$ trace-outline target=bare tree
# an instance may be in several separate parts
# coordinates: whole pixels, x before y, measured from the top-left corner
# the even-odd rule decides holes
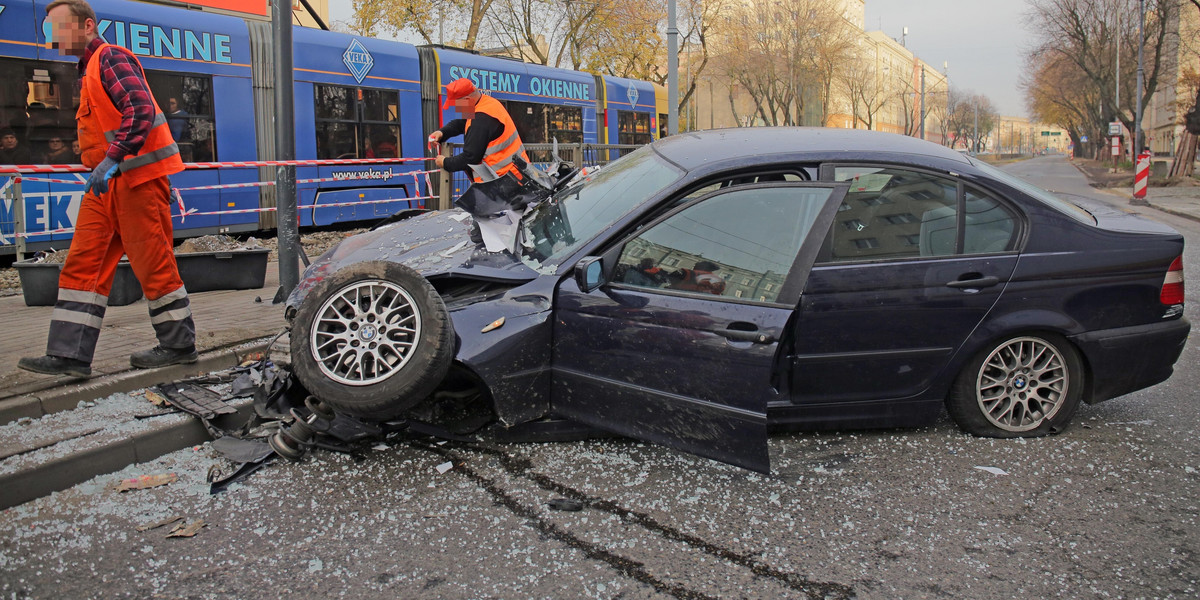
[[[593,40],[607,28],[617,24],[613,16],[617,6],[616,0],[493,0],[497,3],[486,18],[487,32],[510,50],[511,55],[524,61],[553,66],[580,69],[594,50]]]
[[[1102,146],[1100,138],[1086,144],[1082,141],[1084,135],[1091,135],[1103,126],[1106,118],[1101,109],[1100,90],[1089,84],[1087,76],[1071,61],[1056,52],[1029,56],[1029,73],[1022,83],[1026,91],[1027,103],[1031,113],[1040,121],[1053,124],[1066,130],[1080,156],[1096,154]]]
[[[388,4],[387,0],[352,0],[353,12],[351,18],[345,21],[334,21],[331,26],[333,30],[367,37],[375,37],[379,35],[381,26],[385,23],[385,14]]]
[[[851,61],[842,71],[839,80],[846,98],[855,127],[861,125],[867,129],[874,129],[876,125],[876,118],[889,100],[885,85],[873,60],[860,60]]]
[[[608,20],[604,26],[595,27],[586,39],[592,43],[580,42],[581,53],[589,57],[583,62],[589,70],[619,76],[649,80],[664,86],[667,82],[665,30],[666,24],[666,4],[661,0],[608,0],[614,3],[613,9],[607,12]],[[722,15],[733,0],[683,0],[677,7],[677,25],[681,42],[678,52],[681,66],[685,67],[688,76],[682,79],[678,106],[680,114],[694,96],[702,74],[708,71],[712,52],[712,34],[723,20]]]
[[[995,127],[997,122],[997,113],[991,101],[985,96],[968,92],[951,91],[950,106],[946,122],[948,130],[955,140],[954,145],[959,145],[963,148],[978,152],[984,149],[984,141]]]
[[[832,90],[855,42],[851,26],[832,3],[816,0],[751,0],[728,10],[728,15],[721,25],[723,36],[721,66],[723,74],[746,90],[755,106],[755,112],[764,123],[775,125],[802,125],[808,102],[815,101],[819,106],[820,116],[815,124],[825,124]]]
[[[394,35],[403,32],[414,32],[428,44],[441,43],[444,31],[450,32],[449,40],[466,49],[475,49],[483,22],[494,0],[356,0],[356,13],[359,9],[359,1],[364,8],[377,4],[384,17],[380,27],[386,32]]]
[[[1137,3],[1126,0],[1030,0],[1027,21],[1040,33],[1040,43],[1027,57],[1028,62],[1044,54],[1059,55],[1068,62],[1055,64],[1059,72],[1069,63],[1084,75],[1082,81],[1088,89],[1072,90],[1077,95],[1095,95],[1103,117],[1121,120],[1130,131],[1136,131],[1134,108],[1136,101],[1136,49],[1143,46],[1146,56],[1141,102],[1145,107],[1157,88],[1167,40],[1171,33],[1170,25],[1178,14],[1180,0],[1146,0],[1147,11],[1143,37],[1139,39],[1137,28],[1139,17]],[[1115,60],[1121,51],[1121,89],[1117,91]],[[1104,130],[1088,132],[1102,138]]]

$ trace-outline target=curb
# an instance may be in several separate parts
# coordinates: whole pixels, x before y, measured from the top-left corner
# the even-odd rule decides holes
[[[202,353],[196,363],[176,365],[155,369],[129,370],[93,379],[59,385],[37,392],[29,393],[0,400],[0,425],[8,424],[21,418],[39,418],[46,415],[76,408],[81,401],[104,397],[116,393],[133,391],[145,387],[198,375],[207,372],[230,368],[238,365],[246,355],[267,350],[271,337],[262,339],[238,342],[231,346]]]
[[[1151,202],[1146,204],[1151,208],[1168,214],[1198,222],[1200,222],[1200,216],[1186,212],[1163,207],[1163,206]]]
[[[187,418],[125,438],[116,439],[106,443],[7,474],[0,475],[0,510],[4,510],[73,486],[104,474],[116,472],[132,464],[149,461],[171,452],[204,443],[211,439],[203,424],[197,419],[185,413],[178,413]],[[222,418],[248,420],[253,412],[253,401],[243,399],[236,405],[239,411]]]

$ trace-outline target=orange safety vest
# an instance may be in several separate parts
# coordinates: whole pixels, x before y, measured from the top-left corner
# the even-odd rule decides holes
[[[512,172],[517,179],[522,179],[522,175],[513,163],[513,158],[518,155],[528,163],[529,160],[513,120],[500,102],[488,95],[482,95],[474,108],[476,112],[485,114],[494,118],[502,124],[504,128],[500,136],[493,140],[487,145],[483,159],[484,164],[489,165],[499,175]],[[463,133],[469,130],[472,120],[468,119]],[[474,181],[481,182],[481,178],[474,176]]]
[[[98,47],[87,64],[81,83],[80,103],[77,114],[78,139],[81,150],[81,162],[91,169],[102,161],[121,126],[123,116],[108,96],[100,75],[100,54],[110,48],[126,53],[144,74],[144,70],[135,56],[126,48],[105,43]],[[151,95],[155,111],[153,124],[143,146],[135,156],[127,156],[119,165],[121,176],[126,178],[131,188],[151,180],[183,171],[183,164],[165,116]]]

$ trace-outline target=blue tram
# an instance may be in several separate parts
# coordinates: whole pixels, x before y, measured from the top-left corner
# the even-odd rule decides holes
[[[657,138],[655,89],[650,83],[553,68],[442,47],[428,47],[299,27],[293,29],[296,157],[302,159],[424,158],[426,135],[458,114],[439,109],[445,84],[464,76],[506,105],[526,143],[646,143]],[[108,41],[131,49],[142,61],[151,89],[167,117],[185,162],[234,162],[271,160],[275,157],[271,25],[269,21],[125,0],[94,0],[99,33]],[[47,47],[46,0],[0,3],[0,134],[10,129],[17,139],[16,164],[77,163],[51,151],[73,143],[78,95],[76,60]],[[297,168],[297,180],[322,180],[297,186],[301,227],[373,221],[402,209],[423,205],[424,179],[410,174],[428,168],[423,162]],[[174,207],[176,237],[274,229],[275,212],[256,210],[276,206],[273,186],[183,191],[187,216]],[[83,195],[83,186],[25,180],[20,184],[29,250],[67,247],[72,233],[50,233],[72,227]],[[274,180],[274,167],[230,167],[210,170],[188,170],[171,178],[176,189]],[[15,252],[12,179],[0,176],[0,255]],[[47,177],[84,180],[86,174],[59,175]]]

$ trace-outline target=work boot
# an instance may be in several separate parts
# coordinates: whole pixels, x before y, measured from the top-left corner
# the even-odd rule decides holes
[[[151,349],[134,353],[130,358],[130,363],[133,367],[141,369],[162,367],[177,364],[189,364],[197,362],[198,356],[194,346],[180,349],[165,348],[161,346],[156,346]]]
[[[55,375],[66,375],[78,378],[87,378],[91,376],[90,364],[81,360],[47,355],[39,357],[24,357],[18,360],[18,368],[37,373]]]

